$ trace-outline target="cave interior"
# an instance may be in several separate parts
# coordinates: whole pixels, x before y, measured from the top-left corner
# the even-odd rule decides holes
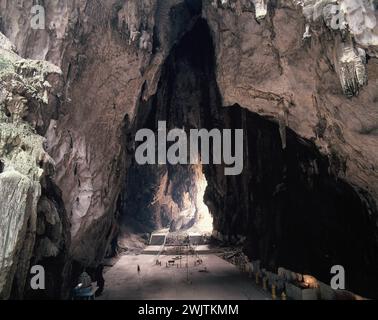
[[[260,116],[238,105],[223,107],[214,72],[216,66],[212,36],[206,21],[200,18],[173,48],[164,66],[156,94],[146,101],[141,99],[134,119],[126,121],[124,138],[125,148],[131,156],[136,148],[134,137],[139,128],[148,128],[156,132],[159,121],[166,121],[168,129],[180,128],[186,131],[199,128],[244,129],[244,168],[242,174],[235,176],[224,176],[223,165],[139,165],[130,157],[123,190],[119,198],[117,210],[120,230],[126,229],[138,233],[144,233],[168,227],[173,231],[190,230],[204,218],[207,222],[207,232],[215,234],[224,242],[242,245],[244,252],[253,260],[259,260],[266,269],[276,272],[280,266],[305,274],[310,274],[325,282],[330,282],[330,268],[334,265],[343,265],[348,272],[348,288],[362,294],[373,296],[378,293],[372,284],[378,282],[378,259],[377,234],[372,219],[376,214],[369,195],[363,190],[359,190],[337,177],[337,172],[343,168],[343,163],[336,158],[330,159],[322,155],[313,142],[302,138],[287,127],[284,137],[276,120]]]
[[[251,261],[259,260],[265,269],[276,273],[280,266],[302,274],[312,275],[325,283],[329,283],[332,275],[330,271],[333,265],[342,265],[347,271],[347,289],[367,297],[378,297],[378,229],[375,222],[378,214],[374,201],[368,192],[350,184],[339,177],[338,173],[346,166],[337,156],[327,157],[320,152],[314,141],[306,140],[289,128],[285,128],[275,119],[256,114],[241,105],[224,106],[216,78],[216,57],[211,31],[206,20],[200,17],[202,0],[188,1],[173,8],[170,19],[172,34],[162,36],[177,39],[163,65],[156,93],[146,101],[143,87],[134,116],[125,115],[122,142],[125,151],[126,171],[114,214],[117,226],[107,254],[108,259],[119,252],[119,241],[133,234],[141,235],[147,243],[149,233],[166,228],[173,232],[195,232],[213,236],[212,240],[216,245],[241,247]],[[138,130],[145,128],[157,133],[159,121],[165,121],[169,130],[179,128],[189,134],[191,129],[243,129],[243,170],[240,175],[228,176],[224,174],[225,164],[159,164],[139,165],[134,158],[136,147],[135,136]],[[53,269],[47,276],[52,289],[42,293],[42,297],[60,297],[62,292],[68,292],[85,266],[79,261],[73,261],[72,267],[67,266],[68,254],[65,250],[56,258],[39,261],[41,265],[48,265]],[[43,187],[43,193],[46,198],[64,208],[59,191],[52,181],[46,180]],[[16,279],[13,284],[12,297],[23,296]],[[159,37],[154,35],[152,53],[159,51]],[[65,229],[69,230],[66,212],[59,212]],[[41,298],[30,290],[23,295],[28,298]],[[65,234],[65,246],[69,247],[69,234]],[[71,283],[63,277],[70,273]],[[112,235],[112,226],[104,239]],[[5,165],[0,160],[0,174]],[[53,236],[57,231],[53,229],[48,231]],[[159,34],[165,30],[154,30]],[[62,289],[61,282],[67,287]]]

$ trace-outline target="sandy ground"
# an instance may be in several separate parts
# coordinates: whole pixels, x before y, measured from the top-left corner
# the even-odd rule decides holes
[[[181,268],[173,267],[166,267],[166,262],[173,259],[176,256],[162,256],[158,259],[162,262],[162,266],[155,265],[156,256],[143,254],[134,256],[123,256],[105,275],[105,288],[103,296],[98,299],[103,300],[180,300],[222,300],[226,299],[231,300],[263,300],[270,299],[270,296],[260,288],[254,285],[253,280],[249,278],[246,274],[242,274],[235,266],[212,254],[202,255],[203,264],[195,267],[194,263],[197,259],[193,256],[188,256],[189,273],[185,266],[187,257],[184,256],[181,263]],[[138,275],[137,267],[139,265],[142,270]],[[207,272],[202,272],[206,266]],[[177,264],[180,264],[178,259]]]

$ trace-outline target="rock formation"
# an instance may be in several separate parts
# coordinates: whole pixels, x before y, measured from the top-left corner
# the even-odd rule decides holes
[[[22,297],[25,290],[25,283],[29,273],[30,261],[40,262],[44,258],[53,258],[58,256],[60,251],[64,251],[64,233],[62,221],[66,219],[64,210],[59,215],[54,198],[48,195],[54,193],[54,186],[52,181],[55,171],[55,163],[45,150],[45,138],[36,131],[37,127],[44,118],[43,114],[50,112],[43,109],[49,108],[49,93],[51,86],[49,78],[53,81],[62,73],[59,68],[47,62],[21,59],[15,52],[14,48],[4,35],[0,33],[0,77],[1,81],[0,94],[0,159],[1,163],[0,180],[0,218],[1,223],[0,246],[0,275],[0,298],[8,298],[12,291],[15,296]],[[53,235],[49,234],[46,228],[47,224],[51,225]]]
[[[378,183],[377,163],[378,145],[377,135],[378,117],[377,3],[369,0],[339,0],[339,13],[334,12],[336,3],[328,0],[279,1],[259,0],[69,0],[46,1],[45,5],[46,27],[43,31],[30,28],[32,1],[0,0],[0,30],[13,44],[22,58],[47,61],[51,63],[21,59],[15,54],[9,41],[1,36],[0,70],[1,74],[0,199],[1,260],[0,296],[5,299],[12,293],[21,298],[30,262],[55,257],[61,260],[67,273],[66,256],[70,237],[69,256],[81,266],[94,267],[102,261],[117,233],[122,201],[130,191],[126,190],[133,171],[133,135],[137,129],[164,116],[173,126],[204,127],[224,126],[244,128],[248,135],[247,165],[242,176],[226,179],[219,168],[208,166],[204,170],[208,184],[206,195],[217,235],[223,239],[246,237],[247,252],[271,268],[283,267],[305,269],[324,278],[329,264],[341,259],[352,269],[356,259],[371,278],[364,279],[353,273],[352,288],[362,294],[377,295],[369,286],[368,279],[376,279],[375,265],[378,241],[377,217]],[[169,167],[157,172],[150,167],[144,174],[156,192],[162,187]],[[347,258],[342,240],[351,234],[360,235],[367,231],[360,241],[353,236],[355,260]],[[330,248],[318,244],[319,236],[315,231],[328,225],[324,232],[335,244]],[[296,256],[288,254],[301,239],[305,236],[306,248],[296,248],[304,254]],[[48,74],[60,72],[53,64],[62,69],[62,80],[46,81]],[[170,177],[189,177],[191,171],[185,168]],[[161,216],[153,210],[152,227],[160,225]],[[178,204],[181,200],[172,201],[173,192],[168,192],[163,201]],[[169,102],[166,91],[182,92]],[[50,85],[59,91],[48,100]],[[341,204],[349,196],[349,208]],[[305,235],[305,225],[314,223]],[[175,214],[163,214],[169,221],[179,210]],[[335,15],[342,18],[334,25]],[[172,70],[181,72],[176,79]],[[13,237],[6,236],[10,227]],[[174,79],[181,87],[172,86]],[[341,212],[354,208],[354,213]],[[272,197],[280,198],[272,205]]]

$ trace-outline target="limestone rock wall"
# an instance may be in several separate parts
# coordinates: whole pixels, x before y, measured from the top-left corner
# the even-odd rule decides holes
[[[254,12],[245,7],[239,12],[221,7],[214,8],[210,3],[205,2],[203,12],[212,30],[216,53],[216,70],[217,80],[223,100],[223,105],[229,106],[235,103],[261,115],[274,118],[279,122],[291,128],[301,136],[314,141],[322,152],[328,155],[335,154],[345,165],[345,170],[341,170],[337,173],[353,184],[360,186],[377,196],[378,181],[376,155],[378,144],[376,132],[378,118],[377,99],[377,81],[378,60],[372,57],[366,66],[364,62],[366,57],[361,58],[352,43],[353,37],[350,33],[344,37],[339,30],[331,30],[322,22],[313,26],[312,37],[303,39],[306,21],[302,13],[302,7],[297,7],[289,1],[282,1],[271,5],[268,15],[261,21],[256,21]],[[352,95],[359,93],[358,98]]]
[[[0,160],[1,164],[0,179],[0,298],[8,298],[13,290],[19,298],[23,295],[26,279],[28,275],[30,262],[33,252],[38,224],[37,219],[37,213],[38,203],[42,194],[42,180],[51,178],[54,173],[54,162],[44,149],[44,138],[35,131],[36,123],[27,119],[38,119],[38,113],[48,105],[48,92],[51,86],[47,79],[52,74],[60,75],[61,70],[48,62],[21,59],[13,50],[13,47],[4,35],[0,33]]]
[[[57,166],[56,184],[61,188],[66,211],[71,222],[71,230],[73,241],[71,249],[73,257],[86,265],[95,264],[102,259],[112,235],[112,226],[115,221],[116,201],[121,189],[124,178],[127,159],[122,144],[124,121],[126,115],[132,120],[141,95],[147,98],[156,91],[161,66],[170,48],[181,35],[188,29],[194,16],[200,14],[196,1],[173,0],[167,1],[141,1],[137,0],[123,1],[50,1],[45,4],[46,20],[46,30],[31,30],[29,24],[31,1],[24,1],[19,5],[4,0],[0,2],[2,27],[5,33],[16,45],[18,51],[30,58],[44,58],[62,67],[64,75],[64,94],[57,99],[60,105],[59,113],[50,124],[46,133],[48,153],[54,158]],[[170,18],[172,6],[175,12],[173,22]]]
[[[201,16],[208,22],[215,48],[216,67],[215,72],[223,106],[239,105],[250,111],[278,122],[282,148],[286,147],[286,126],[299,136],[313,142],[322,154],[331,160],[335,175],[354,187],[365,190],[377,202],[378,196],[377,158],[378,148],[377,134],[378,122],[378,62],[376,56],[376,2],[361,0],[359,8],[350,7],[350,1],[342,0],[342,9],[347,21],[343,30],[335,30],[329,27],[329,10],[313,19],[314,7],[325,8],[330,1],[196,0],[108,0],[67,0],[45,1],[46,30],[32,30],[29,24],[32,1],[0,0],[0,29],[15,45],[19,53],[26,58],[45,59],[63,68],[63,92],[53,97],[55,108],[47,115],[32,117],[41,133],[47,137],[46,150],[56,163],[56,185],[61,189],[65,211],[70,222],[72,239],[71,251],[72,257],[85,265],[96,265],[103,257],[114,230],[116,202],[126,175],[127,162],[132,156],[124,146],[124,127],[134,121],[140,101],[146,101],[156,93],[163,64],[173,47]],[[22,100],[14,99],[12,108],[22,115]]]

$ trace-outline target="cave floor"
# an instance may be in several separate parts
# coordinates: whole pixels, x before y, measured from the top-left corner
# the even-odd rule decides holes
[[[253,280],[246,275],[241,273],[235,266],[222,259],[214,254],[201,255],[203,265],[195,266],[196,256],[183,256],[181,263],[181,268],[176,266],[180,264],[178,259],[175,266],[165,267],[168,261],[173,260],[176,256],[160,256],[161,266],[155,264],[156,256],[152,255],[142,254],[140,255],[123,255],[116,264],[105,273],[105,291],[99,300],[270,300],[270,295],[254,284]],[[189,273],[185,265],[188,258]],[[138,264],[141,268],[138,275]],[[203,272],[206,267],[207,272]]]

